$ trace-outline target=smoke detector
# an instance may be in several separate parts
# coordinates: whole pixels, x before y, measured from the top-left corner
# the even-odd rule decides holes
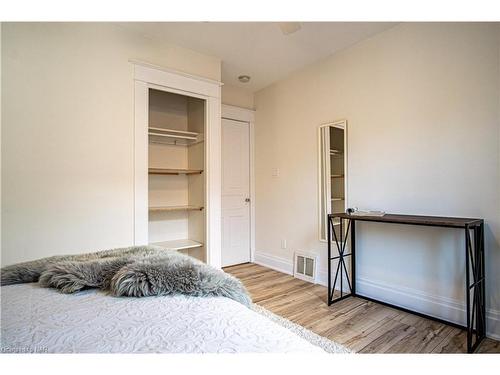
[[[251,77],[247,75],[240,75],[238,78],[238,80],[242,83],[248,83],[250,81]]]
[[[300,22],[281,22],[283,23],[278,23],[279,28],[280,28],[282,33],[285,35],[293,34],[294,33],[301,29],[301,27],[302,27]]]

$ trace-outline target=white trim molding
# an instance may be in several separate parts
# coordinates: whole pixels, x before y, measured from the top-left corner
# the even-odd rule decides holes
[[[141,60],[137,59],[129,59],[128,61],[136,66],[140,66],[145,68],[149,68],[154,70],[163,72],[175,75],[181,77],[192,79],[199,82],[203,82],[218,86],[223,86],[222,82],[204,77],[191,74],[178,70],[161,66]]]
[[[250,171],[250,261],[255,262],[255,158],[254,153],[255,137],[255,111],[248,109],[225,104],[222,104],[222,118],[235,121],[244,122],[249,124],[249,133],[250,142],[249,147],[250,153],[249,157],[250,163],[249,167]]]
[[[247,122],[251,123],[255,122],[255,111],[253,110],[225,104],[222,104],[222,117],[228,119],[234,120],[236,121]]]
[[[204,78],[177,72],[166,68],[158,68],[151,64],[143,63],[134,63],[134,77],[136,81],[141,81],[182,91],[187,94],[189,93],[217,98],[220,100],[221,94],[221,84],[220,82],[208,80]]]
[[[206,204],[206,259],[207,263],[217,268],[221,268],[221,99],[221,82],[214,81],[142,62],[130,61],[134,63],[135,97],[134,155],[134,245],[143,245],[148,243],[148,104],[150,88],[203,99],[206,103],[205,162],[206,190],[205,194]]]
[[[266,253],[255,251],[255,258],[254,263],[258,264],[265,267],[287,274],[294,276],[293,275],[293,261],[288,259],[283,258]]]

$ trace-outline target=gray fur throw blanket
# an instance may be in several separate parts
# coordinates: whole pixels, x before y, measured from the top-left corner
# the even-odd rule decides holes
[[[196,296],[222,296],[230,298],[247,306],[251,306],[251,298],[242,283],[235,277],[184,254],[154,246],[137,246],[76,255],[55,256],[8,266],[1,269],[1,286],[39,281],[40,286],[59,289],[62,293],[74,293],[91,288],[98,288],[109,291],[113,296],[126,296],[139,297],[184,294]]]

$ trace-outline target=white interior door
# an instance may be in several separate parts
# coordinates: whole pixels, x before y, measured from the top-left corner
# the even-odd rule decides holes
[[[249,131],[249,123],[223,119],[222,124],[222,267],[243,263],[250,261],[250,202]]]

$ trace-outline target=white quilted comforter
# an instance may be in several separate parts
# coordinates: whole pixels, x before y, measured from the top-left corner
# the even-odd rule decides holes
[[[109,296],[100,291],[90,290],[74,295],[64,295],[55,290],[42,288],[33,283],[1,287],[1,352],[114,353],[190,353],[223,352],[322,352],[322,350],[265,317],[228,298],[220,297],[202,298],[181,296],[134,298]]]

